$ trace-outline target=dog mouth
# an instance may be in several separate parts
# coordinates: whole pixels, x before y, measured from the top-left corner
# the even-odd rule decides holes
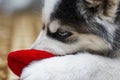
[[[42,48],[39,50],[42,50],[50,53],[55,54],[55,51],[53,49],[49,48]]]
[[[40,47],[39,49],[35,48],[38,50],[40,50],[48,52],[53,54],[57,56],[61,56],[70,55],[75,55],[79,53],[77,52],[72,52],[68,53],[70,52],[65,52],[64,50],[59,48],[60,49],[56,49],[58,50],[52,48],[46,47]]]
[[[70,53],[66,53],[66,55],[75,55],[79,53],[77,52],[74,52]]]

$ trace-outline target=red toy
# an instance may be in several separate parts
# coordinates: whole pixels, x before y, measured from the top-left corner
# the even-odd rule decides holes
[[[18,50],[20,51],[16,51],[9,53],[8,58],[8,65],[11,70],[17,75],[20,76],[23,69],[24,68],[28,65],[33,61],[37,60],[41,60],[47,58],[53,57],[55,56],[51,53],[45,51],[37,50]]]

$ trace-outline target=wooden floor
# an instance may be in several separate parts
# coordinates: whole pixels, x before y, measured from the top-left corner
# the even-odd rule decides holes
[[[40,30],[42,25],[40,13],[36,12],[33,12],[27,11],[25,12],[17,13],[11,16],[5,16],[1,14],[0,17],[0,80],[18,80],[18,78],[10,72],[10,71],[7,67],[7,63],[6,58],[8,54],[8,52],[20,49],[26,49],[30,48],[32,44],[36,38]]]

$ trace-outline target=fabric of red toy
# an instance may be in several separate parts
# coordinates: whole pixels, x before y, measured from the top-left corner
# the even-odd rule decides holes
[[[37,50],[20,50],[18,51],[10,52],[7,59],[8,61],[8,65],[11,70],[18,76],[20,76],[23,69],[24,68],[28,65],[33,61],[37,60],[41,60],[47,58],[53,57],[55,56],[51,53],[45,51]]]

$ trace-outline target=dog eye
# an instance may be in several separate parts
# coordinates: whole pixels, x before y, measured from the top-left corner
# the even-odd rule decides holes
[[[57,37],[61,39],[65,39],[71,36],[73,34],[71,32],[65,31],[58,31],[55,33],[56,37]]]

